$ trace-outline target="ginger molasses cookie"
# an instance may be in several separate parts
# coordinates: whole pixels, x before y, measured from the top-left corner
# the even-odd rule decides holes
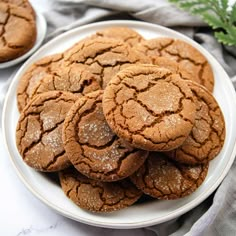
[[[77,99],[77,96],[68,92],[50,91],[52,92],[43,93],[37,96],[32,100],[29,103],[22,112],[19,119],[16,132],[16,142],[18,150],[24,160],[28,165],[37,170],[47,172],[58,171],[71,165],[71,164],[67,157],[63,146],[62,137],[62,128],[65,117],[68,111]]]
[[[131,46],[132,46],[143,41],[144,40],[142,36],[136,31],[130,28],[126,27],[111,27],[98,31],[97,31],[95,35],[91,36],[91,38],[105,37],[109,38],[113,38],[121,40],[127,43]]]
[[[105,88],[107,84],[114,75],[123,68],[129,66],[130,64],[145,63],[151,63],[150,59],[142,54],[137,52],[126,43],[120,40],[109,38],[103,38],[89,39],[81,41],[74,46],[70,49],[65,52],[65,61],[68,66],[72,64],[78,64],[82,66],[86,69],[93,73],[98,79],[102,88]]]
[[[27,0],[1,0],[2,2],[7,3],[13,4],[18,6],[24,8],[35,17],[35,13],[33,8],[29,1]]]
[[[177,74],[174,74],[169,70],[153,65],[133,65],[121,71],[114,76],[104,91],[103,100],[103,109],[105,117],[109,125],[118,136],[134,146],[147,150],[154,151],[165,151],[173,149],[181,145],[189,134],[194,124],[196,108],[193,99],[193,95],[190,89],[183,79]]]
[[[107,183],[108,182],[101,182],[97,180],[90,179],[84,176],[77,171],[73,168],[70,168],[59,172],[60,182],[63,190],[67,197],[71,199],[75,204],[84,209],[94,212],[110,212],[122,209],[127,207],[131,205],[137,201],[142,195],[142,191],[138,190],[130,181],[129,179],[125,179],[120,181]]]
[[[159,37],[161,38],[157,38],[144,41],[134,47],[145,55],[150,56],[154,58],[158,56],[166,57],[178,62],[187,72],[191,74],[192,80],[205,86],[208,90],[212,92],[214,87],[214,77],[212,69],[206,58],[202,54],[202,53],[188,43],[178,39],[168,38],[163,38]]]
[[[154,152],[150,152],[150,153],[146,161],[142,167],[130,177],[133,183],[141,190],[146,194],[159,199],[164,199],[168,200],[172,199],[176,199],[187,196],[196,190],[203,182],[207,174],[208,170],[208,163],[204,164],[200,164],[195,166],[189,166],[182,164],[177,163],[169,159],[162,153]]]
[[[93,74],[86,70],[77,66],[73,66],[69,67],[62,67],[60,71],[56,72],[52,75],[44,77],[44,78],[37,82],[37,84],[32,90],[31,97],[35,96],[35,95],[50,91],[67,91],[72,93],[84,95],[87,93],[101,89],[101,88],[97,80]]]
[[[127,177],[136,171],[144,162],[148,154],[147,151],[136,149],[132,147],[116,136],[112,131],[108,125],[103,114],[102,105],[102,97],[103,91],[95,91],[97,92],[90,93],[79,99],[77,101],[72,107],[66,117],[63,130],[63,141],[67,156],[78,171],[91,178],[104,181],[116,181]]]
[[[31,49],[35,43],[37,32],[34,17],[26,9],[13,4],[8,4],[1,2],[0,5],[0,62],[5,62],[16,58],[22,55]]]
[[[175,160],[179,162],[193,165],[208,162],[217,156],[221,149],[224,143],[225,135],[225,127],[224,118],[220,108],[217,102],[211,93],[204,87],[198,84],[188,80],[188,84],[192,91],[195,96],[195,103],[197,108],[195,122],[192,131],[188,137],[181,146],[176,149],[166,153],[170,157]]]
[[[37,85],[38,81],[45,77],[53,77],[54,72],[59,70],[58,69],[58,68],[62,68],[63,58],[63,54],[55,54],[43,58],[37,61],[28,68],[22,76],[19,81],[18,87],[17,90],[17,103],[19,111],[21,112],[26,105],[30,98],[32,93],[33,88]]]

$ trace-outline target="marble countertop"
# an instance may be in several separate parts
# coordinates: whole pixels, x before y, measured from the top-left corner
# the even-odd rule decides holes
[[[0,235],[5,236],[20,236],[27,235],[34,236],[38,235],[43,236],[57,236],[68,235],[72,236],[85,235],[102,235],[106,234],[110,236],[123,236],[127,235],[132,236],[144,236],[155,235],[152,231],[146,229],[124,230],[118,230],[98,228],[79,223],[61,216],[45,205],[39,200],[26,188],[17,175],[8,155],[4,144],[2,135],[0,135],[0,151],[1,155],[0,168],[0,184],[1,188],[0,201]],[[12,73],[20,67],[20,65],[6,69],[0,70],[0,96],[4,96],[3,91],[6,84],[10,80]],[[42,12],[50,7],[47,3],[47,0],[41,0],[40,3],[36,0],[31,0],[32,3],[36,9]],[[2,108],[1,106],[0,111],[1,113]]]

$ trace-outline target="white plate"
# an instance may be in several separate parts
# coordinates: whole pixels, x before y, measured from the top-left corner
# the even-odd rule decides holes
[[[229,78],[219,63],[205,50],[195,42],[179,33],[163,27],[147,23],[132,21],[108,21],[88,25],[72,30],[57,37],[44,46],[24,64],[14,77],[10,87],[4,104],[2,125],[5,142],[12,162],[19,176],[24,183],[33,194],[46,204],[61,214],[77,221],[92,225],[111,228],[135,228],[153,225],[159,223],[172,219],[188,211],[199,204],[213,192],[221,182],[227,173],[234,159],[236,151],[235,143],[236,139],[236,97],[234,89]],[[109,26],[126,26],[134,29],[141,33],[146,39],[161,36],[165,36],[182,39],[194,46],[206,56],[213,68],[215,79],[215,85],[214,94],[224,114],[226,125],[226,137],[224,146],[220,154],[211,162],[208,174],[204,182],[198,190],[189,196],[179,200],[165,201],[158,200],[150,202],[137,204],[122,210],[113,213],[105,214],[97,214],[88,212],[81,209],[71,202],[64,194],[58,184],[53,181],[44,174],[35,171],[24,164],[17,150],[15,143],[15,129],[19,115],[17,110],[16,99],[16,92],[18,80],[30,64],[44,56],[63,51],[79,40],[99,30]]]
[[[45,19],[42,14],[39,13],[35,11],[36,16],[36,20],[37,36],[36,41],[34,45],[28,52],[17,58],[6,62],[0,63],[0,69],[7,68],[17,64],[21,62],[26,59],[36,51],[42,43],[45,37],[47,28],[47,24]]]

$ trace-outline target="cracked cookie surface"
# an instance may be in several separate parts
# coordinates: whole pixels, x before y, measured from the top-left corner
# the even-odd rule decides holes
[[[5,62],[16,58],[22,55],[28,51],[32,48],[35,42],[37,33],[36,28],[34,17],[25,9],[16,5],[12,4],[8,4],[1,2],[0,5],[0,62]]]
[[[144,40],[142,36],[137,32],[134,30],[130,28],[124,27],[109,27],[111,28],[106,28],[102,30],[96,32],[96,34],[91,36],[92,39],[102,37],[113,38],[121,40],[127,43],[131,46],[133,46],[143,41]]]
[[[78,94],[84,95],[90,92],[95,91],[101,89],[100,85],[99,84],[93,74],[83,69],[78,66],[73,66],[69,67],[62,67],[59,71],[55,71],[53,75],[47,76],[37,82],[37,83],[32,90],[31,94],[31,98],[38,94],[40,94],[44,92],[53,91],[67,91],[76,94],[80,95]]]
[[[110,212],[122,209],[127,207],[131,205],[137,201],[141,196],[142,192],[133,185],[129,179],[125,179],[120,181],[114,182],[102,182],[95,180],[90,179],[84,176],[74,169],[70,168],[59,172],[60,182],[63,190],[67,197],[71,199],[75,204],[84,209],[94,212]]]
[[[62,140],[62,128],[65,117],[68,111],[78,98],[76,95],[66,92],[53,91],[41,94],[35,97],[25,108],[22,112],[19,119],[16,131],[16,142],[18,150],[21,155],[23,160],[30,166],[38,170],[48,172],[57,171],[65,168],[71,165],[65,153]]]
[[[196,190],[203,182],[207,174],[209,163],[201,164],[194,166],[189,166],[182,164],[177,163],[169,159],[162,153],[155,152],[151,152],[148,157],[146,161],[142,167],[130,177],[133,183],[141,190],[146,194],[150,195],[155,198],[168,200],[172,199],[176,199],[187,196]]]
[[[28,68],[24,73],[20,79],[18,84],[17,91],[17,100],[18,110],[21,112],[28,102],[31,96],[33,89],[37,84],[40,80],[46,77],[53,77],[54,72],[57,71],[62,66],[63,62],[63,54],[55,54],[43,58],[37,61]]]
[[[131,64],[147,63],[151,63],[150,59],[141,53],[138,52],[123,41],[105,37],[103,38],[89,39],[81,41],[75,45],[70,49],[66,51],[65,56],[65,61],[69,67],[72,64],[78,64],[82,66],[89,71],[94,74],[100,83],[101,87],[105,88],[107,84],[110,80],[117,72]]]
[[[18,6],[24,8],[29,12],[35,17],[35,13],[33,8],[28,0],[1,0],[2,2],[7,3],[13,4]]]
[[[193,165],[208,162],[216,157],[222,148],[224,143],[225,135],[225,127],[224,118],[220,108],[217,102],[211,93],[204,87],[196,83],[189,81],[188,84],[194,95],[196,107],[197,107],[195,122],[192,131],[188,137],[181,146],[176,149],[166,153],[169,157],[179,162]]]
[[[177,62],[173,60],[166,57],[156,57],[154,58],[153,59],[153,64],[158,66],[161,67],[165,68],[169,70],[173,73],[176,73],[180,75],[182,79],[192,80],[192,75],[182,66]]]
[[[134,146],[143,149],[153,151],[165,151],[173,149],[181,145],[190,133],[194,123],[196,108],[193,99],[193,95],[185,80],[182,80],[178,74],[174,74],[169,70],[152,65],[137,65],[124,69],[114,76],[107,87],[104,91],[103,100],[103,109],[105,117],[109,125],[118,136]]]
[[[185,69],[192,76],[192,80],[206,87],[210,91],[212,92],[214,87],[214,77],[212,69],[206,58],[196,49],[186,42],[178,39],[168,38],[156,38],[154,39],[146,40],[135,46],[135,49],[147,56],[152,57],[154,61],[156,56],[166,57],[171,59],[179,63],[179,65]]]
[[[91,178],[104,181],[116,181],[127,177],[136,171],[144,162],[148,154],[147,151],[136,149],[127,144],[119,138],[116,135],[109,127],[105,119],[102,108],[102,99],[103,91],[96,91],[85,96],[77,101],[71,108],[65,119],[63,130],[63,141],[67,156],[78,171]]]

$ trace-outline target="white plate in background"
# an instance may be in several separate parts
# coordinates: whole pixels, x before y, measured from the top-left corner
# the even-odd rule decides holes
[[[32,56],[19,70],[14,77],[7,94],[4,106],[2,123],[4,139],[12,162],[16,171],[23,182],[32,193],[47,205],[61,214],[67,217],[80,222],[96,226],[111,228],[135,228],[148,226],[164,222],[172,219],[183,214],[198,205],[212,193],[219,185],[229,170],[233,162],[236,152],[236,97],[234,89],[228,76],[216,59],[199,45],[187,37],[170,29],[153,24],[135,21],[107,21],[83,26],[67,32],[57,37],[45,45]],[[98,30],[114,26],[124,26],[132,28],[140,33],[147,39],[157,37],[164,36],[182,39],[186,41],[203,53],[212,66],[215,78],[215,82],[214,95],[220,106],[224,115],[226,126],[226,136],[225,143],[221,152],[210,164],[208,174],[202,185],[192,194],[182,199],[166,201],[164,200],[158,200],[137,204],[122,210],[112,213],[93,213],[82,210],[66,197],[59,185],[45,174],[36,171],[27,166],[22,160],[16,148],[15,133],[16,126],[19,115],[17,108],[16,97],[16,90],[19,79],[30,64],[44,56],[64,51],[79,40],[94,33]]]

